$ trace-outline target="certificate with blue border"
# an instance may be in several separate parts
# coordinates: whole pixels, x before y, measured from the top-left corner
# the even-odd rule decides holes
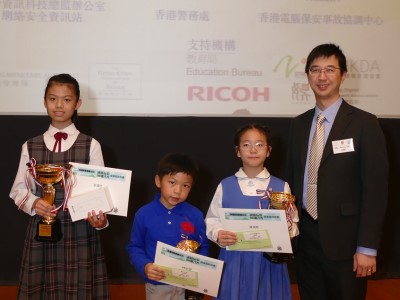
[[[132,171],[128,170],[112,168],[107,167],[70,162],[75,183],[72,188],[71,195],[71,201],[74,197],[78,197],[87,202],[93,198],[93,192],[95,192],[101,188],[107,188],[107,198],[111,198],[112,209],[106,213],[109,214],[126,217],[128,208]],[[96,207],[95,203],[93,203],[93,209],[97,208]]]
[[[227,250],[271,252],[292,253],[292,249],[289,234],[286,216],[286,212],[283,210],[271,209],[244,209],[220,208],[219,211],[223,229],[237,233],[238,240],[236,244],[226,247]]]
[[[166,278],[160,281],[164,283],[184,288],[190,290],[217,297],[224,262],[216,259],[182,250],[159,241],[157,243],[156,254],[154,263],[164,269],[166,276]]]

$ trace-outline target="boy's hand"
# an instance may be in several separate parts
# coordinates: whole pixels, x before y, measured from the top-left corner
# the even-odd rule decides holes
[[[224,247],[232,245],[236,243],[237,241],[237,237],[236,233],[230,231],[220,230],[218,233],[217,243]]]
[[[145,265],[144,271],[146,275],[149,279],[158,281],[166,278],[165,274],[163,269],[158,266],[153,264],[154,263],[149,263]]]

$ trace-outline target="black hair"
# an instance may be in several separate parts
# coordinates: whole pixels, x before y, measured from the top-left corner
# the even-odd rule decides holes
[[[255,129],[257,130],[265,136],[267,144],[270,145],[270,141],[271,137],[270,131],[268,127],[257,123],[250,123],[252,124],[248,124],[241,127],[237,130],[234,136],[234,146],[237,147],[239,146],[242,135],[247,131],[251,129]]]
[[[323,57],[327,58],[333,55],[334,56],[338,59],[340,71],[341,73],[342,74],[347,71],[347,65],[346,58],[340,47],[334,44],[330,43],[326,44],[322,44],[318,46],[315,47],[310,53],[307,58],[307,60],[305,68],[305,73],[309,73],[310,66],[314,60],[318,58]]]
[[[63,73],[65,74],[60,74],[52,76],[48,81],[45,91],[45,97],[47,94],[48,90],[52,84],[52,83],[69,84],[73,86],[77,99],[79,100],[80,96],[80,90],[78,81],[73,77],[69,74],[67,74]]]
[[[192,158],[185,154],[179,153],[169,153],[162,158],[159,162],[158,167],[157,174],[162,180],[163,176],[170,174],[183,173],[192,176],[194,182],[198,174],[198,167],[196,163]]]

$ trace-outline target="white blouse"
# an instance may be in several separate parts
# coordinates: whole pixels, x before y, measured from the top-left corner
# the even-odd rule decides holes
[[[16,177],[10,193],[10,196],[14,201],[17,206],[24,198],[28,193],[28,189],[25,182],[26,174],[28,168],[26,164],[29,163],[30,159],[28,151],[27,142],[25,142],[22,147],[21,155],[18,169]],[[45,145],[52,152],[56,139],[55,141],[54,135],[60,131],[67,133],[69,137],[65,140],[62,140],[61,145],[61,152],[68,151],[75,142],[79,134],[79,132],[73,123],[67,127],[61,130],[58,129],[50,125],[48,130],[43,134]],[[90,159],[89,164],[94,165],[104,166],[104,162],[101,147],[98,141],[92,138],[90,149]],[[29,197],[22,208],[24,212],[32,216],[36,214],[32,206],[37,196],[31,193]],[[33,193],[35,192],[35,185],[31,179],[31,189]]]

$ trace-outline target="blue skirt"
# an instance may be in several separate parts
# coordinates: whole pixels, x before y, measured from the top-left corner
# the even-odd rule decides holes
[[[262,252],[234,251],[227,251],[222,248],[218,259],[225,261],[222,275],[219,294],[217,299],[224,300],[277,300],[282,299],[292,300],[290,280],[286,263],[274,264],[264,257]]]

